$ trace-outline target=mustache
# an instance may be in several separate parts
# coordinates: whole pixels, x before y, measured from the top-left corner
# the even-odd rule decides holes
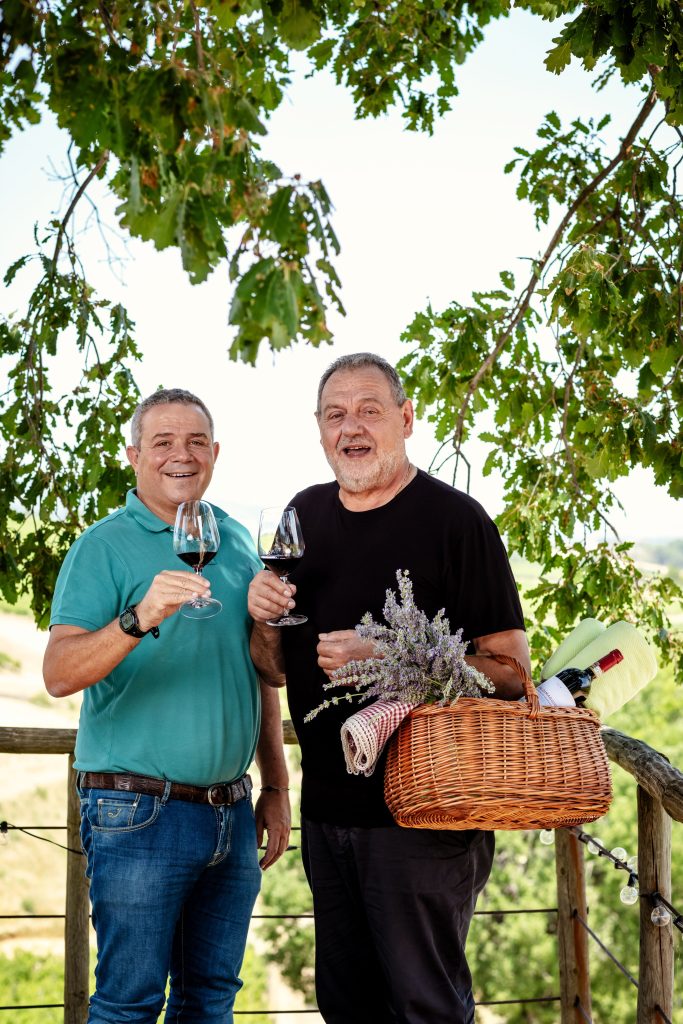
[[[357,445],[361,444],[370,447],[371,445],[370,439],[364,434],[359,434],[352,437],[341,437],[336,446],[336,451],[338,452],[351,445]]]

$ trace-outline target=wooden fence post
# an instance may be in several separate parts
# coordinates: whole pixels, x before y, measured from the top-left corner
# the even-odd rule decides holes
[[[559,828],[555,833],[558,906],[558,933],[561,1009],[561,1024],[577,1024],[591,1018],[591,998],[589,968],[588,935],[577,919],[577,915],[586,920],[588,911],[586,901],[583,847],[574,833]],[[579,1007],[583,1008],[583,1015]]]
[[[654,903],[646,896],[657,891],[670,902],[671,898],[671,819],[658,800],[649,794],[639,785],[637,789],[638,823],[638,872],[640,893],[640,931],[639,984],[637,1008],[637,1024],[660,1024],[662,1019],[656,1011],[658,1005],[671,1020],[673,1009],[674,968],[673,947],[673,928],[671,923],[664,927],[655,926],[650,919]]]
[[[67,852],[66,879],[64,999],[64,1024],[85,1024],[87,1017],[89,981],[89,899],[88,884],[85,874],[85,857],[77,853]],[[80,813],[79,798],[74,783],[74,756],[72,752],[68,758],[67,803],[67,846],[73,850],[80,850]]]

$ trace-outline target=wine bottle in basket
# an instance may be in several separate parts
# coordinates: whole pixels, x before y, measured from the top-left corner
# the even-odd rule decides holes
[[[614,649],[584,669],[570,667],[562,670],[540,684],[536,690],[541,706],[562,706],[583,705],[595,679],[600,676],[623,660],[623,655],[620,650]]]

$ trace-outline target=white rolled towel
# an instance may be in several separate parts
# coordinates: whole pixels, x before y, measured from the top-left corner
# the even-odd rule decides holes
[[[417,705],[398,701],[377,701],[371,705],[355,713],[341,727],[341,737],[348,774],[362,774],[368,777],[373,774],[378,760],[388,740],[406,715]]]

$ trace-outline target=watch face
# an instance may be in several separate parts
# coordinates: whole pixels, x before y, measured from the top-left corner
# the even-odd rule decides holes
[[[136,627],[136,617],[132,609],[126,608],[120,617],[120,623],[123,630],[127,631]]]

